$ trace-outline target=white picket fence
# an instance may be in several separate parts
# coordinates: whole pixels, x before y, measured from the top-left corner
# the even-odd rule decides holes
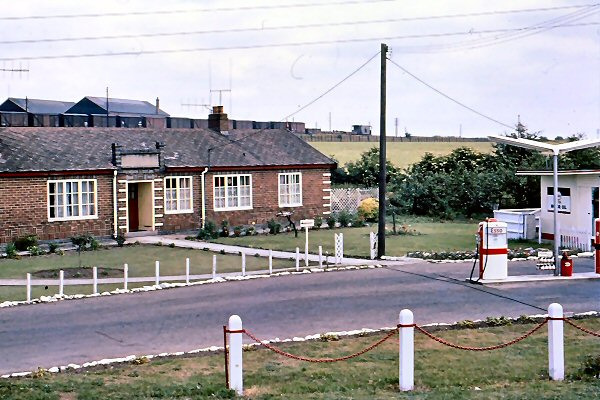
[[[353,213],[357,211],[361,201],[367,198],[378,198],[378,188],[334,188],[331,192],[331,209],[334,213],[343,211],[347,211]]]

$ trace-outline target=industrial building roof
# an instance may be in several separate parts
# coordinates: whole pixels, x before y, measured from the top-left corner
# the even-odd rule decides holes
[[[76,103],[73,102],[63,101],[22,98],[14,98],[10,97],[0,105],[0,111],[9,112],[27,112],[37,114],[50,114],[55,115],[64,113]]]
[[[112,98],[108,98],[108,109],[109,115],[124,115],[147,116],[152,116],[167,117],[169,114],[159,109],[155,105],[145,101],[124,99]],[[73,105],[67,112],[79,114],[105,114],[107,110],[107,99],[104,97],[97,97],[87,96]]]

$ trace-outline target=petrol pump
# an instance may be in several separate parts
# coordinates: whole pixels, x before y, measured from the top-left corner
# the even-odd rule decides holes
[[[498,222],[495,218],[491,218],[481,223],[480,221],[477,236],[479,260],[479,279],[507,279],[507,256],[508,252],[507,239],[507,224],[503,222]]]

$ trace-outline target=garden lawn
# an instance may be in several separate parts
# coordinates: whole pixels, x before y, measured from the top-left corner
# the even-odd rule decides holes
[[[565,325],[566,380],[561,382],[549,381],[548,372],[546,327],[522,342],[504,349],[488,352],[466,352],[443,346],[415,332],[415,391],[401,393],[398,389],[398,342],[396,336],[375,349],[357,358],[335,363],[307,363],[286,358],[264,349],[243,352],[245,398],[260,400],[282,398],[294,400],[315,399],[565,399],[595,399],[600,397],[600,379],[582,377],[580,371],[586,355],[600,355],[600,343],[597,339]],[[127,365],[100,367],[94,370],[56,374],[41,374],[36,378],[14,378],[0,380],[0,398],[5,400],[28,399],[215,399],[234,398],[234,393],[224,390],[223,353],[185,358],[157,359],[138,365]],[[278,345],[284,350],[294,354],[312,357],[337,357],[354,353],[377,341],[384,334],[380,333],[374,336],[351,338],[328,342],[317,341]],[[434,333],[448,340],[465,345],[484,346],[508,341],[531,329],[534,325],[512,325],[501,327],[447,331]],[[600,330],[600,319],[576,322],[594,331]]]
[[[475,244],[475,235],[478,226],[476,222],[432,222],[426,219],[411,219],[410,223],[405,224],[406,230],[416,230],[417,235],[386,235],[386,256],[403,256],[410,251],[441,251],[474,250]],[[369,257],[369,232],[377,232],[377,224],[368,227],[309,230],[309,252],[318,254],[318,246],[322,245],[324,254],[334,255],[334,233],[344,233],[344,255],[348,257]],[[295,251],[296,246],[300,248],[300,253],[304,252],[305,240],[305,235],[303,229],[295,239],[293,232],[283,233],[275,235],[263,235],[223,238],[215,239],[218,243],[276,250]],[[392,226],[388,223],[388,231],[392,231]],[[398,229],[403,224],[397,223]]]
[[[128,263],[129,277],[155,277],[155,260],[160,261],[160,276],[185,275],[185,259],[190,258],[190,274],[195,275],[212,273],[212,258],[216,253],[217,261],[217,274],[221,273],[241,271],[241,256],[227,255],[200,250],[173,248],[166,245],[162,246],[144,245],[135,245],[122,247],[113,247],[92,251],[85,251],[81,253],[81,263],[83,267],[104,267],[122,270],[123,264]],[[0,279],[12,278],[25,279],[27,272],[32,273],[43,270],[54,270],[58,285],[58,273],[59,269],[77,268],[79,264],[79,259],[76,251],[68,251],[63,255],[51,254],[40,256],[25,256],[18,260],[12,259],[0,259]],[[16,287],[0,286],[0,302],[9,300],[14,301],[26,299],[25,287]],[[247,271],[268,269],[268,260],[264,258],[246,256],[246,267]],[[64,294],[92,294],[92,285],[66,286]],[[32,298],[36,298],[40,295],[53,295],[58,293],[58,286],[42,287],[34,286],[32,292]],[[296,262],[288,260],[273,259],[273,269],[294,267]],[[123,285],[99,285],[99,291],[105,291],[113,290]],[[153,282],[128,284],[130,288],[153,284]],[[117,277],[121,277],[123,273],[118,273]],[[99,274],[99,278],[105,277]]]
[[[461,147],[468,147],[478,152],[485,153],[491,153],[493,149],[492,143],[488,142],[388,142],[386,146],[387,159],[395,166],[401,168],[405,168],[421,160],[424,154],[428,152],[436,156],[446,155],[451,153],[455,149]],[[378,147],[378,142],[307,142],[327,156],[333,156],[338,162],[340,168],[349,162],[354,162],[358,161],[363,153],[374,147]]]

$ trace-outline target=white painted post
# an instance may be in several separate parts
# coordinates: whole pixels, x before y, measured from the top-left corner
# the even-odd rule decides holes
[[[157,259],[157,261],[155,261],[155,285],[159,285],[160,283],[160,263]]]
[[[97,294],[98,292],[98,284],[97,271],[97,267],[94,266],[93,269],[93,294]]]
[[[242,355],[242,333],[230,333],[229,342],[229,357],[228,361],[229,365],[229,389],[235,390],[238,395],[243,395],[243,378]],[[233,331],[242,331],[242,319],[237,315],[233,315],[229,317],[228,326],[228,330]]]
[[[189,258],[186,258],[186,284],[189,285],[190,281],[190,262]]]
[[[322,268],[323,266],[323,257],[322,246],[318,246],[318,256],[319,268]]]
[[[64,272],[65,271],[61,270],[59,272],[59,296],[64,296]]]
[[[217,256],[215,255],[213,255],[212,264],[212,279],[214,279],[216,278],[217,264]]]
[[[399,320],[400,324],[399,331],[399,386],[401,391],[410,391],[414,389],[414,327],[411,325],[414,323],[413,312],[407,309],[402,309],[399,315]]]
[[[296,247],[296,258],[295,263],[296,271],[299,271],[300,257],[299,249],[300,248]]]
[[[268,264],[269,266],[269,274],[272,274],[273,272],[273,261],[272,250],[269,250]]]
[[[243,251],[241,254],[242,260],[242,276],[245,276],[246,274],[246,255]]]
[[[564,341],[563,332],[564,328],[562,319],[550,319],[548,322],[548,341],[549,363],[549,375],[552,380],[564,380]],[[563,318],[563,309],[561,305],[557,303],[551,303],[548,308],[548,314],[549,318]]]
[[[305,238],[306,236],[305,245],[305,266],[308,267],[309,265],[309,248],[308,233],[309,229],[308,226],[305,226]]]
[[[370,232],[370,257],[371,259],[375,259],[377,254],[377,234],[373,233],[375,232]]]
[[[334,234],[335,254],[335,260],[336,264],[341,264],[343,261],[343,233],[338,233],[340,234]]]
[[[124,264],[124,290],[128,290],[128,264]]]
[[[26,275],[26,282],[27,280],[26,289],[26,296],[27,302],[31,302],[31,275],[32,274],[28,273]]]

